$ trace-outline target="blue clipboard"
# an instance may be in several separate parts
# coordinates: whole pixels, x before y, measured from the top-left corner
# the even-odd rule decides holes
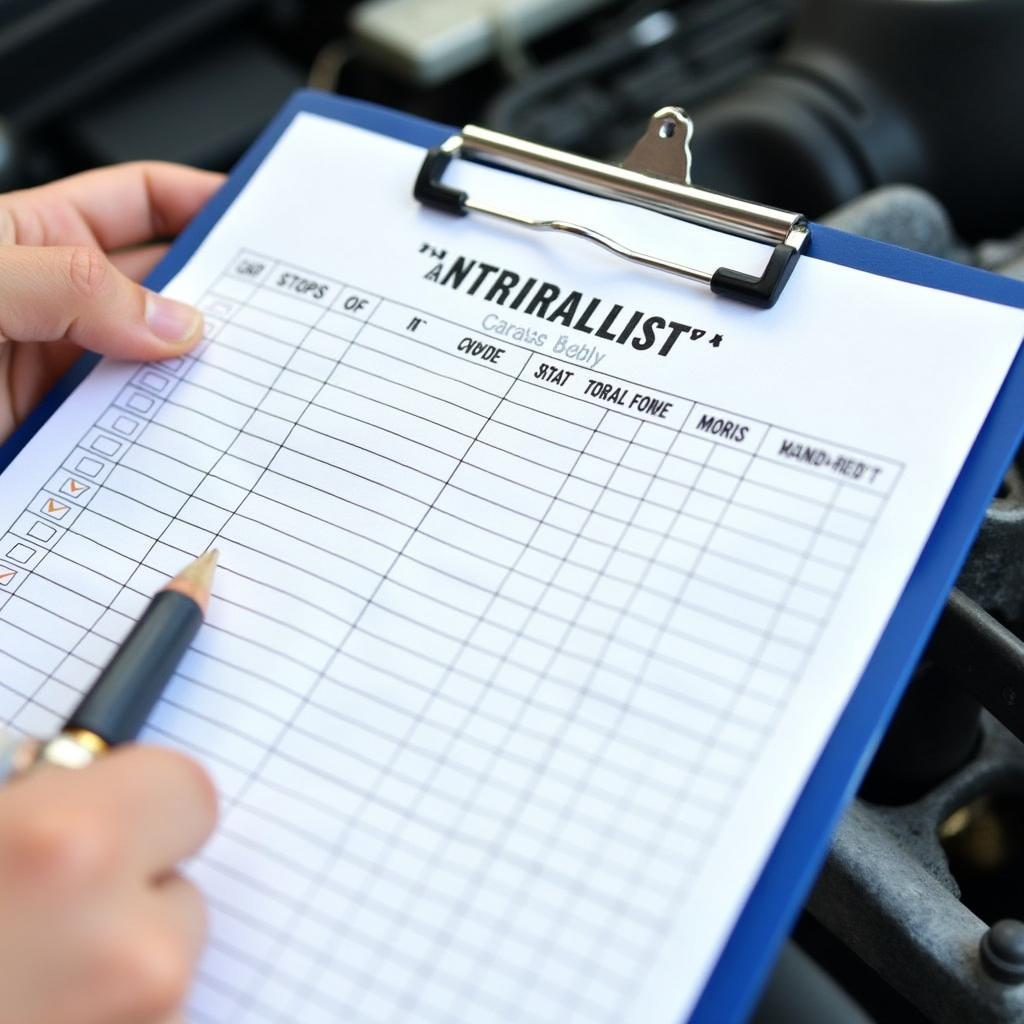
[[[745,1020],[818,872],[843,809],[855,793],[956,578],[985,513],[1024,435],[1024,348],[1015,359],[896,608],[859,683],[805,787],[745,907],[690,1019],[691,1024],[738,1024]],[[145,283],[159,290],[175,276],[244,186],[297,113],[308,111],[427,148],[441,143],[454,129],[371,104],[312,91],[296,93],[241,159],[225,185],[189,225]],[[819,259],[911,283],[1024,309],[1024,283],[812,224],[810,245],[802,259]],[[97,363],[96,356],[84,356],[0,450],[1,471]]]

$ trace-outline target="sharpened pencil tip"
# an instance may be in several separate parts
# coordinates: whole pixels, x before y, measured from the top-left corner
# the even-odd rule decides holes
[[[211,549],[183,569],[168,585],[166,589],[175,590],[191,598],[199,604],[205,614],[207,608],[214,575],[219,556],[218,549]]]

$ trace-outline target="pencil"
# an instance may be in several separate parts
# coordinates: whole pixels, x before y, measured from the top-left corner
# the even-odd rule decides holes
[[[70,768],[83,767],[114,746],[134,739],[169,681],[203,621],[207,608],[218,552],[211,550],[189,565],[156,595],[125,640],[67,720],[59,734],[40,747],[38,760]]]

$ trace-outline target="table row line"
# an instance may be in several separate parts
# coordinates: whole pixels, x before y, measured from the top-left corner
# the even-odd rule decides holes
[[[267,462],[259,456],[259,441],[266,442],[267,456],[279,445],[289,443],[297,430],[364,454],[398,481],[397,489],[415,492],[421,480],[445,480],[462,460],[482,465],[506,479],[541,494],[553,494],[567,475],[629,494],[637,494],[652,477],[686,487],[698,481],[714,493],[727,493],[738,478],[749,479],[774,493],[781,515],[801,522],[834,505],[850,518],[871,519],[879,511],[881,499],[840,487],[835,480],[822,481],[776,463],[718,446],[706,439],[677,434],[664,449],[596,431],[587,432],[579,448],[552,442],[526,427],[536,414],[521,406],[511,406],[481,424],[473,437],[460,433],[442,437],[447,428],[433,425],[434,435],[422,428],[431,423],[408,412],[378,403],[374,398],[326,390],[313,402],[278,396],[270,405],[284,415],[241,407],[230,421],[208,414],[209,396],[187,380],[143,423],[122,414],[120,400],[98,421],[97,430],[104,433],[101,453],[116,459],[131,439],[139,441],[156,434],[146,447],[169,447],[167,430],[179,436],[182,462],[206,471],[244,435],[248,451],[243,460],[256,467]],[[87,434],[82,446],[95,450],[97,441]],[[295,409],[283,409],[280,402],[295,402]],[[650,432],[632,432],[650,440]]]
[[[517,380],[499,403],[490,402],[479,412],[443,397],[418,375],[387,373],[359,358],[339,365],[306,353],[297,353],[285,369],[271,367],[259,379],[251,377],[240,362],[251,358],[241,351],[221,344],[203,349],[200,360],[191,360],[185,376],[193,387],[211,394],[225,422],[234,422],[269,399],[272,410],[283,411],[288,399],[304,403],[321,402],[325,392],[342,391],[348,402],[371,401],[378,415],[382,407],[404,416],[405,427],[394,432],[413,438],[422,433],[441,450],[475,437],[488,418],[503,420],[506,410],[520,411],[536,422],[523,433],[571,451],[580,449],[594,431],[621,440],[632,438],[638,447],[666,451],[680,432],[654,422],[629,417],[607,408],[597,408],[582,420],[572,418],[565,398],[529,380]],[[777,452],[775,462],[792,470],[798,493],[818,494],[832,480],[840,480],[857,493],[871,512],[881,497],[860,486],[855,478],[806,465],[788,448],[789,455]],[[729,450],[726,421],[715,415],[700,429],[687,436],[703,437]],[[142,399],[131,398],[144,404],[153,401],[154,386],[146,383],[147,393]],[[139,374],[135,384],[155,379],[150,367]],[[159,383],[163,392],[172,387],[174,379],[168,378]],[[344,401],[330,403],[336,410],[345,411]],[[288,406],[291,416],[298,406]]]
[[[337,384],[362,375],[377,377],[449,407],[451,415],[487,417],[508,394],[531,393],[569,420],[592,430],[603,419],[602,430],[621,434],[645,422],[678,432],[712,436],[719,444],[752,454],[763,449],[762,456],[787,464],[797,464],[810,475],[822,475],[864,487],[868,491],[887,493],[898,476],[899,464],[788,431],[736,417],[719,409],[688,401],[671,403],[668,398],[654,399],[649,391],[629,391],[592,375],[578,376],[579,395],[553,382],[548,362],[528,377],[487,379],[488,387],[466,379],[477,374],[492,374],[491,370],[474,364],[449,367],[443,360],[459,358],[454,354],[418,351],[415,341],[396,350],[390,339],[365,334],[342,350],[323,354],[317,347],[296,349],[284,347],[269,359],[264,338],[262,347],[252,345],[252,330],[237,338],[228,324],[200,354],[203,361],[209,361],[209,349],[222,348],[241,356],[246,377],[252,376],[251,360],[262,358],[269,369],[256,377],[269,385],[285,370],[295,371],[324,383]]]
[[[179,518],[214,530],[256,500],[272,501],[288,511],[293,527],[302,522],[313,529],[310,536],[347,534],[368,543],[380,554],[399,552],[428,518],[442,515],[453,525],[449,542],[456,548],[477,547],[502,563],[539,538],[542,549],[558,552],[577,543],[653,557],[667,540],[704,547],[709,534],[726,533],[742,561],[767,573],[791,577],[805,560],[821,566],[817,586],[827,594],[856,559],[868,530],[838,510],[821,510],[815,524],[803,524],[778,516],[763,499],[764,488],[753,482],[740,482],[732,499],[654,479],[644,495],[634,496],[570,476],[555,496],[538,496],[468,462],[460,464],[449,480],[436,485],[431,499],[412,498],[349,468],[339,467],[292,446],[278,448],[268,464],[255,470],[223,457],[208,473],[178,464],[160,451],[138,443],[122,454],[121,462],[92,467],[76,452],[50,483],[24,515],[45,519],[53,532],[73,523],[80,507],[91,506],[142,537],[159,535],[169,519]],[[119,508],[113,516],[100,511],[99,506]],[[46,507],[51,497],[60,508]]]
[[[649,655],[625,658],[621,649],[610,644],[600,660],[581,657],[567,650],[549,650],[533,640],[514,639],[500,655],[468,644],[442,666],[441,677],[466,674],[477,682],[477,690],[493,687],[493,693],[479,694],[496,707],[509,707],[509,698],[501,691],[515,682],[527,684],[530,692],[540,687],[549,702],[556,696],[571,703],[584,691],[592,702],[580,713],[591,723],[605,729],[623,716],[625,728],[640,730],[637,737],[674,736],[677,745],[689,737],[696,744],[727,715],[728,743],[744,755],[770,730],[776,712],[771,704],[743,692],[751,684],[752,666],[745,666],[731,682],[700,666],[668,665]],[[330,685],[317,687],[322,678],[344,683],[353,658],[367,663],[371,656],[391,655],[390,669],[403,672],[414,665],[437,666],[440,658],[389,642],[379,630],[394,618],[384,613],[376,617],[368,612],[369,623],[362,622],[349,633],[337,656],[329,650],[319,670],[293,658],[268,654],[265,646],[208,623],[194,641],[194,650],[212,655],[245,672],[247,663],[266,655],[260,663],[270,678],[287,679],[289,689],[306,701],[311,693],[337,693]],[[0,654],[6,670],[5,686],[33,698],[46,678],[74,679],[74,665],[65,673],[59,671],[71,654],[89,666],[106,663],[117,645],[96,633],[87,633],[71,647],[62,648],[29,631],[42,620],[36,608],[10,601],[0,611],[0,638],[6,647],[17,640],[19,654]],[[238,749],[255,757],[261,744],[238,731]],[[239,720],[261,720],[241,703],[234,711]],[[636,672],[651,671],[652,683],[644,684]],[[377,714],[383,718],[391,714],[382,704]],[[288,700],[272,693],[276,705]],[[524,706],[513,696],[511,709]],[[694,657],[704,654],[695,644]]]
[[[316,672],[353,624],[388,617],[381,630],[396,629],[412,648],[429,652],[442,665],[461,655],[510,645],[588,664],[610,647],[628,664],[647,663],[733,681],[753,663],[784,677],[792,675],[813,646],[818,631],[785,605],[766,606],[761,623],[732,619],[715,609],[716,600],[732,611],[740,597],[696,573],[684,578],[684,592],[666,596],[653,588],[626,587],[618,601],[607,577],[598,577],[589,594],[555,591],[536,583],[529,595],[520,588],[531,583],[511,573],[486,604],[463,607],[428,588],[430,577],[409,559],[400,558],[391,574],[367,581],[372,592],[362,595],[317,576],[321,598],[280,596],[261,580],[292,569],[292,584],[302,578],[289,566],[242,545],[222,544],[223,580],[216,585],[208,623],[241,641],[248,640],[273,655],[277,646],[297,653],[289,660]],[[48,553],[5,602],[7,618],[21,603],[33,609],[43,636],[71,639],[99,622],[107,605],[130,617],[142,611],[138,606],[180,567],[182,551],[160,541],[140,565],[129,561],[119,582],[96,572],[97,545],[76,534],[66,534],[58,550]],[[445,609],[445,624],[435,623],[439,602]],[[123,587],[138,597],[121,597]]]
[[[387,354],[400,349],[406,359],[428,371],[491,394],[502,394],[508,385],[503,378],[533,378],[559,392],[583,400],[596,397],[596,404],[625,406],[667,420],[669,425],[678,429],[697,402],[595,372],[581,372],[579,366],[537,350],[517,349],[474,337],[475,331],[439,318],[413,317],[417,311],[391,300],[383,300],[366,319],[329,314],[314,327],[278,316],[267,310],[233,303],[232,323],[217,323],[216,336],[232,331],[243,333],[236,347],[252,349],[253,332],[271,346],[271,362],[280,363],[298,344],[336,363],[351,354],[340,342],[354,342]],[[709,409],[705,411],[739,427],[725,438],[731,443],[757,448],[768,425],[723,410]],[[899,464],[851,450],[846,456],[850,462],[867,461],[874,473],[861,479],[873,486],[879,473],[894,481]],[[801,443],[818,448],[821,439],[805,438]],[[479,350],[485,350],[491,357],[481,362]],[[273,352],[275,341],[281,346]]]
[[[321,554],[338,566],[346,590],[363,595],[403,552],[418,562],[424,553],[436,552],[427,562],[458,585],[459,579],[487,595],[511,568],[546,582],[565,568],[581,591],[588,592],[600,577],[677,596],[679,584],[699,566],[701,575],[734,591],[736,572],[745,574],[739,590],[754,602],[774,607],[791,584],[799,584],[810,600],[799,608],[814,620],[822,600],[839,589],[857,554],[834,546],[832,539],[808,532],[803,550],[769,544],[758,536],[765,519],[759,512],[731,506],[700,516],[683,512],[665,521],[655,509],[637,508],[633,523],[555,501],[545,519],[524,522],[513,537],[494,528],[489,501],[477,493],[452,485],[410,525],[361,504],[303,483],[302,463],[285,457],[249,491],[215,477],[204,477],[194,497],[161,495],[155,502],[153,482],[121,466],[78,507],[44,490],[16,522],[0,550],[30,569],[46,549],[60,549],[68,533],[85,536],[121,556],[111,561],[110,577],[122,581],[131,561],[140,559],[161,538],[189,553],[198,554],[218,535],[252,547],[266,537],[268,554],[298,568],[315,569]],[[2,548],[20,538],[26,542],[14,556]]]

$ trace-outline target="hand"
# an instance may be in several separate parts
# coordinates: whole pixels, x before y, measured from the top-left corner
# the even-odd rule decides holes
[[[193,307],[158,296],[136,284],[156,263],[167,246],[148,243],[177,234],[222,182],[221,175],[168,164],[138,163],[83,173],[51,184],[0,196],[0,443],[5,439],[84,349],[126,359],[158,360],[189,350],[201,337],[202,318]]]
[[[171,1024],[177,1017],[205,931],[204,909],[197,889],[173,871],[177,861],[195,852],[213,828],[217,802],[210,782],[199,765],[174,752],[138,746],[121,748],[81,771],[47,768],[11,782],[0,794],[0,1024]]]

